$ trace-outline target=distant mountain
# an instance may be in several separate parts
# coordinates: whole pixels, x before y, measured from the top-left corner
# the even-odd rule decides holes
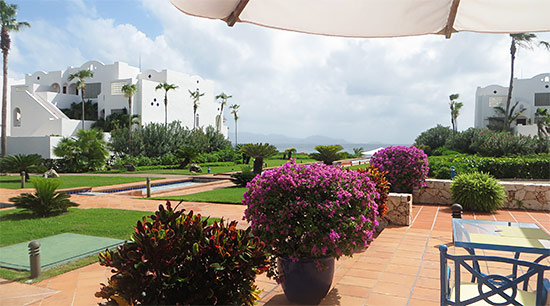
[[[269,135],[255,133],[245,132],[239,132],[238,137],[238,143],[258,143],[283,144],[298,144],[329,145],[338,144],[342,145],[350,143],[348,141],[341,139],[337,139],[319,135],[315,135],[304,138],[289,137],[284,135],[278,134],[267,134]],[[232,142],[234,141],[234,136],[229,132],[229,137]]]

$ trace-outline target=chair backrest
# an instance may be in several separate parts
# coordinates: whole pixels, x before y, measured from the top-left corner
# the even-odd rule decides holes
[[[441,305],[467,305],[481,301],[493,305],[523,305],[516,300],[518,294],[523,297],[523,293],[520,289],[520,282],[526,287],[531,278],[536,279],[536,305],[544,305],[548,300],[548,289],[545,290],[544,271],[550,270],[550,266],[535,263],[512,258],[478,255],[453,255],[448,253],[448,249],[446,245],[439,246],[440,254]],[[517,267],[520,271],[515,278],[489,272],[493,270],[502,271],[509,267],[511,272]],[[474,283],[469,283],[471,279],[478,280]],[[469,290],[467,294],[461,291]]]

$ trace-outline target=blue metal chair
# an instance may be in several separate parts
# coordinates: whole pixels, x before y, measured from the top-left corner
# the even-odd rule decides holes
[[[440,254],[440,267],[441,305],[542,305],[550,305],[550,281],[544,278],[544,271],[550,271],[550,266],[518,259],[493,256],[471,255],[452,255],[448,253],[448,249],[446,245],[439,246]],[[491,267],[491,263],[502,263],[509,264],[511,269],[515,266],[519,267],[523,274],[519,273],[513,278],[506,276],[495,274],[482,273],[478,267]],[[536,291],[529,291],[521,290],[520,283],[524,282],[525,288],[532,277],[536,282]],[[466,277],[467,281],[461,281],[465,271],[477,282],[470,282],[470,277]],[[497,264],[500,268],[503,264]]]

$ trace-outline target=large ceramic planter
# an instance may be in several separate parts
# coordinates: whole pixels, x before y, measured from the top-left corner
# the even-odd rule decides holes
[[[303,304],[317,304],[328,294],[333,280],[335,260],[333,256],[315,259],[305,258],[294,261],[288,258],[278,258],[278,270],[283,278],[282,286],[287,299],[292,302]],[[316,264],[317,259],[322,267],[321,271]]]

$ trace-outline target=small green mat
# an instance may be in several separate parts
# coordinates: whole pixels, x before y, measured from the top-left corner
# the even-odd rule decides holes
[[[530,239],[515,237],[504,237],[496,235],[478,234],[470,234],[470,241],[474,243],[492,244],[508,246],[519,247],[538,248],[543,249],[545,248],[541,242],[537,239]]]
[[[506,226],[496,226],[497,230],[496,232],[500,234],[501,236],[506,237],[521,237],[531,239],[550,239],[550,235],[549,235],[541,229],[535,228],[508,227]]]
[[[68,233],[65,233],[36,240],[40,243],[41,266],[43,270],[78,259],[92,255],[115,247],[123,243],[123,240]],[[20,270],[30,270],[29,259],[29,250],[28,245],[30,241],[21,243],[0,248],[0,266]]]

